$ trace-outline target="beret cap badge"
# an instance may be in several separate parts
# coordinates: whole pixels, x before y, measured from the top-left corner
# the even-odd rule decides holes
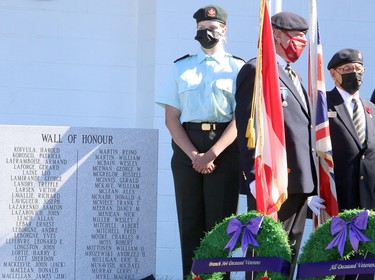
[[[199,9],[194,13],[193,18],[197,20],[195,21],[198,23],[205,20],[216,21],[226,25],[227,13],[223,8],[215,5],[210,5],[205,7]]]
[[[216,15],[216,10],[213,8],[209,8],[207,11],[207,16],[211,17],[215,17]]]

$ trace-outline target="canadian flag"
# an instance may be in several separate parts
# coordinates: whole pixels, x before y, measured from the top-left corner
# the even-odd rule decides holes
[[[280,208],[282,203],[287,199],[287,177],[288,177],[284,127],[283,108],[281,103],[278,70],[272,28],[266,1],[261,0],[261,10],[259,42],[257,61],[256,80],[255,80],[253,100],[255,107],[254,123],[256,136],[255,153],[255,182],[257,211],[272,217],[277,221],[277,212]]]

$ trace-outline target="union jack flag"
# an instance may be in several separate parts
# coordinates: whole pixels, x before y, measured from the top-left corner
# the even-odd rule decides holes
[[[318,220],[318,224],[322,223],[329,218],[338,214],[338,207],[335,182],[334,177],[334,165],[332,155],[332,149],[328,117],[325,82],[324,77],[324,69],[322,49],[316,12],[316,5],[315,0],[310,0],[310,27],[309,72],[309,93],[311,97],[316,114],[316,149],[318,157],[318,161],[319,187],[318,192],[319,196],[325,200],[326,210],[321,210],[321,214]]]

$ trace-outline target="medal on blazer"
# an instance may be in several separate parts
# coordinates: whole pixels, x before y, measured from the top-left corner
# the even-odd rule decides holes
[[[212,130],[210,130],[209,135],[209,139],[212,140],[216,137],[216,133]]]
[[[287,107],[288,105],[287,101],[286,100],[288,95],[288,91],[286,87],[280,87],[280,92],[282,100],[282,105],[283,107]]]
[[[328,118],[336,118],[337,116],[337,112],[336,111],[332,111],[330,108],[329,111],[327,113]]]

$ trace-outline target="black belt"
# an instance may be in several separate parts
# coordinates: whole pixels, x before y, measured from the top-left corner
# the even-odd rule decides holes
[[[226,128],[229,124],[229,122],[223,123],[206,123],[208,122],[202,123],[184,122],[183,125],[184,128],[188,130],[192,130],[211,131],[221,131],[226,129]]]

